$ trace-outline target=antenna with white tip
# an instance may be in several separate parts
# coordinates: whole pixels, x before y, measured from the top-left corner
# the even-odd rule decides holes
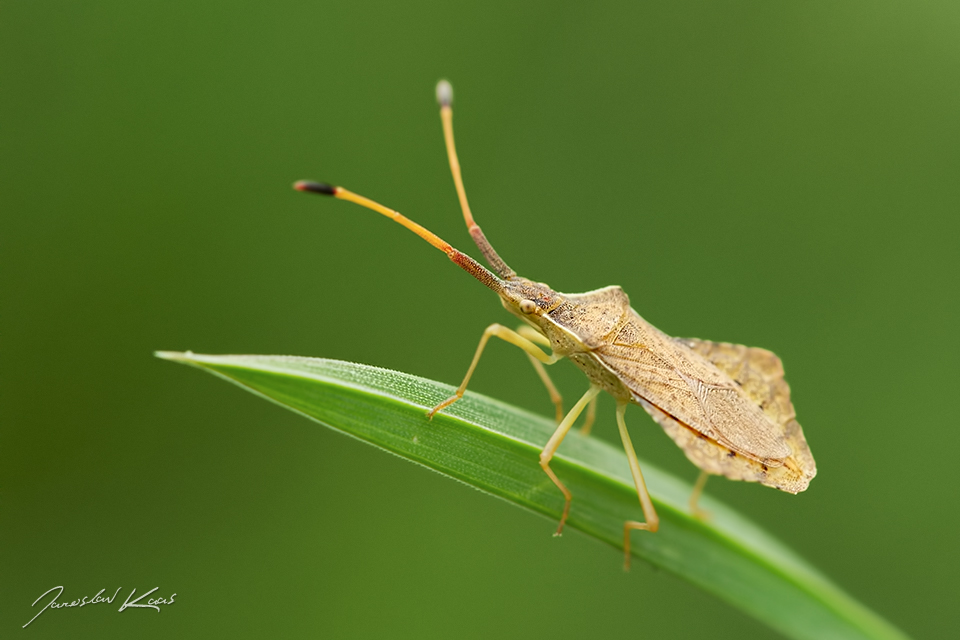
[[[452,118],[453,87],[446,79],[439,81],[436,87],[436,96],[439,104],[448,159],[465,221],[470,234],[486,260],[491,267],[501,278],[508,279],[516,277],[516,273],[500,258],[474,220],[467,200],[454,141]]]

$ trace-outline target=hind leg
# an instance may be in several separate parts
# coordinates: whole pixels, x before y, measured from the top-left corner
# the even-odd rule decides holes
[[[631,555],[630,536],[632,530],[644,530],[652,532],[657,532],[659,525],[659,518],[652,503],[641,472],[638,460],[626,427],[624,417],[627,403],[618,401],[617,410],[617,421],[621,437],[628,459],[641,506],[646,522],[626,521],[624,525],[624,548],[625,556],[624,569],[629,571]]]
[[[706,483],[710,475],[705,471],[701,471],[693,489],[689,502],[690,513],[696,518],[700,520],[708,520],[710,516],[709,512],[702,509],[698,506],[698,501],[703,492]]]

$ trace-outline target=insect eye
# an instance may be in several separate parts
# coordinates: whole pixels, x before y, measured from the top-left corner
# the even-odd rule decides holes
[[[537,306],[533,301],[528,299],[525,299],[520,302],[519,306],[521,311],[526,314],[531,314],[535,312],[537,308]]]

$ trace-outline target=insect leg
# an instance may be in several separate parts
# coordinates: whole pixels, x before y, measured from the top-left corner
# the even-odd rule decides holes
[[[554,354],[547,355],[532,342],[515,331],[499,324],[491,324],[484,332],[470,366],[461,384],[454,395],[440,403],[428,412],[427,416],[432,419],[433,415],[462,398],[468,383],[473,374],[482,353],[490,337],[495,336],[519,347],[538,361],[547,364],[552,364],[560,358]]]
[[[549,463],[563,439],[587,404],[591,402],[600,391],[600,387],[592,385],[589,389],[564,418],[540,454],[540,465],[546,473],[563,494],[565,498],[565,505],[557,531],[555,535],[560,536],[569,513],[572,497],[570,492],[557,477],[550,467]]]
[[[709,512],[701,509],[697,504],[710,474],[705,471],[701,471],[690,497],[689,502],[690,511],[693,516],[701,520],[705,520],[709,518]]]
[[[631,556],[630,537],[631,530],[637,529],[657,532],[659,525],[659,519],[651,500],[644,481],[637,457],[625,425],[624,415],[627,406],[627,402],[618,402],[616,415],[621,438],[627,455],[635,485],[646,522],[626,521],[624,525],[624,542],[625,560],[624,569],[629,570]]]
[[[580,434],[587,437],[590,433],[596,417],[596,407],[599,396],[597,396],[589,404],[584,422],[580,429]]]
[[[531,357],[530,360],[547,389],[550,396],[556,407],[556,417],[558,424],[564,415],[561,396],[554,385],[540,362]],[[516,331],[533,342],[546,346],[550,346],[550,340],[528,325],[521,325]],[[596,417],[597,396],[589,404],[584,422],[580,429],[580,433],[585,436],[589,435]]]
[[[539,345],[548,347],[551,346],[549,339],[528,325],[522,323],[516,330],[518,334]]]
[[[556,409],[556,420],[559,425],[564,415],[562,396],[558,391],[541,362],[528,354],[531,363],[545,386]],[[535,343],[544,346],[551,346],[548,339],[528,325],[522,325],[517,329],[517,333]]]

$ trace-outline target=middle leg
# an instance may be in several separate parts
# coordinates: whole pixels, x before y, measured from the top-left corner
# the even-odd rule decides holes
[[[580,429],[580,434],[587,437],[590,433],[596,417],[596,407],[599,396],[597,396],[589,404],[584,422]]]
[[[564,495],[565,503],[561,519],[555,535],[560,536],[568,516],[572,499],[572,494],[558,478],[549,465],[552,458],[565,436],[588,403],[592,401],[600,391],[600,387],[593,385],[574,406],[562,421],[540,454],[540,466]]]

